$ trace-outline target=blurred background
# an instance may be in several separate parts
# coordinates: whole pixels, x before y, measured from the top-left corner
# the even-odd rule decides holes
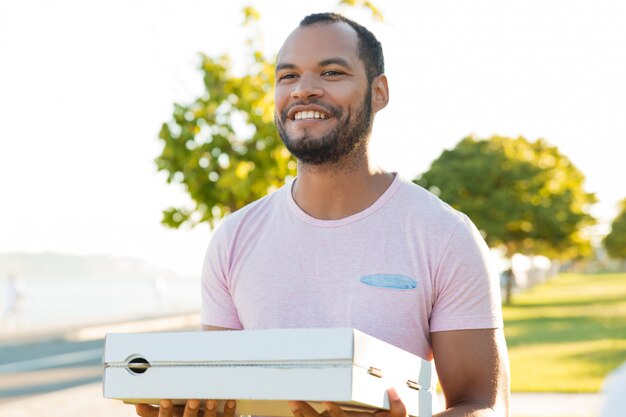
[[[190,329],[199,327],[199,274],[212,230],[225,215],[274,190],[295,173],[295,163],[285,152],[273,127],[272,91],[274,58],[284,39],[306,14],[337,10],[370,28],[383,44],[391,95],[390,105],[377,115],[371,145],[372,154],[380,166],[417,182],[472,218],[493,250],[493,261],[500,272],[512,368],[513,416],[548,415],[559,417],[600,415],[605,399],[601,387],[626,359],[626,194],[624,165],[626,121],[626,3],[615,1],[392,1],[200,1],[0,0],[0,415],[33,415],[44,411],[36,403],[58,404],[64,416],[95,412],[94,403],[107,413],[132,414],[132,409],[102,400],[97,387],[101,372],[102,337],[106,332]]]

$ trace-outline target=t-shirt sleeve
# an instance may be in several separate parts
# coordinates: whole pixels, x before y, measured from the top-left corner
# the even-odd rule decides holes
[[[482,236],[467,216],[463,215],[453,232],[445,248],[434,277],[434,301],[430,319],[430,332],[453,330],[498,328],[503,327],[499,282],[495,269],[490,264],[490,252]]]
[[[228,241],[226,238],[226,233],[220,228],[214,234],[208,247],[204,261],[201,279],[201,288],[202,300],[201,321],[203,325],[215,326],[236,329],[244,328],[240,322],[236,308],[229,289],[228,270]]]

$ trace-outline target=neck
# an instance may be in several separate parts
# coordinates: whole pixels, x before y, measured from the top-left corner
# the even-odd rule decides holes
[[[292,190],[294,200],[299,207],[312,217],[323,220],[335,220],[347,217],[362,211],[373,204],[387,189],[393,181],[393,174],[386,172],[370,163],[366,155],[359,159],[334,165],[309,165],[298,162],[298,176]]]

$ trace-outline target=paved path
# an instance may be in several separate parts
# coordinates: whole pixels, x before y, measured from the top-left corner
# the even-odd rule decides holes
[[[198,313],[169,317],[151,319],[71,330],[55,334],[37,335],[23,335],[9,339],[0,340],[0,403],[5,403],[12,400],[100,381],[102,374],[102,357],[104,345],[104,337],[107,332],[161,331],[197,329],[199,320]]]
[[[103,352],[103,340],[85,341],[70,341],[63,338],[54,338],[22,345],[0,346],[0,401],[16,397],[54,391],[99,380],[101,375],[101,359]]]
[[[511,412],[511,417],[598,417],[604,401],[602,394],[571,394],[549,393],[513,393],[510,406]]]

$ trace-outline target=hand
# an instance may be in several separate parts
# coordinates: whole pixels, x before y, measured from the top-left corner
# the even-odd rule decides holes
[[[137,414],[142,417],[235,417],[236,409],[236,402],[233,400],[226,401],[223,413],[217,413],[217,400],[206,400],[204,403],[204,411],[200,410],[201,400],[188,400],[185,406],[173,406],[172,400],[161,400],[159,407],[143,404],[136,404],[136,410]]]
[[[347,411],[343,410],[333,402],[324,402],[322,403],[326,411],[321,414],[317,413],[308,403],[301,401],[290,401],[289,405],[295,417],[407,417],[407,411],[397,392],[393,387],[387,391],[390,405],[390,410],[381,410],[373,412],[361,412]]]

